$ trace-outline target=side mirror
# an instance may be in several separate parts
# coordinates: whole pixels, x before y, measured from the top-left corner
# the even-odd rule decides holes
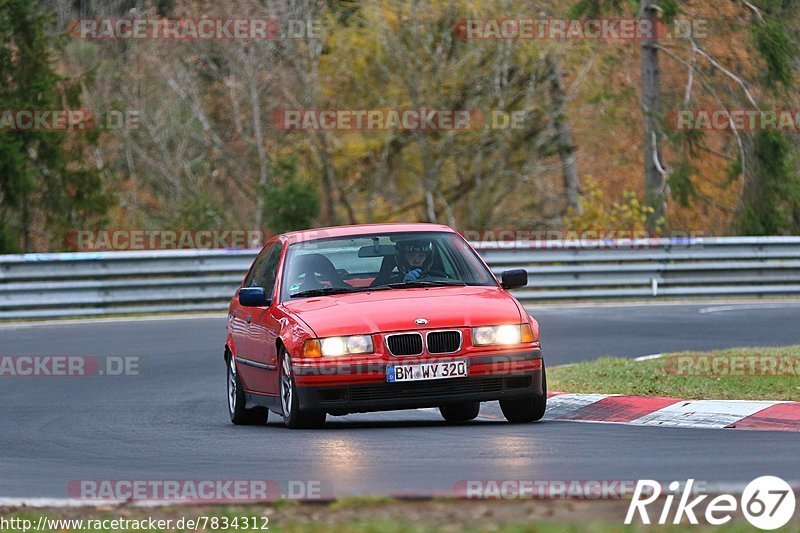
[[[501,277],[501,284],[504,289],[512,289],[521,287],[525,287],[528,283],[528,272],[524,269],[514,269],[503,271]]]
[[[258,307],[271,305],[271,301],[267,299],[265,289],[261,287],[249,287],[245,288],[241,288],[238,293],[239,302],[242,306],[249,307]]]

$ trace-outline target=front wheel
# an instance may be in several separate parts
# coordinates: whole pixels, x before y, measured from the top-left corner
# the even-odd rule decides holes
[[[465,422],[473,420],[478,416],[480,409],[480,402],[466,402],[441,406],[439,409],[442,416],[447,422]]]
[[[300,410],[296,384],[295,385],[290,356],[284,349],[281,355],[280,377],[279,375],[280,387],[281,404],[285,426],[291,429],[305,429],[318,428],[324,425],[327,414],[323,411],[316,411]]]
[[[232,355],[228,357],[227,374],[227,382],[228,404],[229,415],[232,423],[236,425],[262,425],[266,423],[268,415],[268,410],[262,407],[258,407],[249,409],[246,408],[246,399],[243,386],[236,370],[236,364]]]
[[[543,366],[542,371],[542,394],[533,394],[526,397],[510,399],[500,399],[500,406],[504,416],[509,422],[516,423],[526,423],[540,420],[545,414],[547,402],[547,387],[545,370]]]

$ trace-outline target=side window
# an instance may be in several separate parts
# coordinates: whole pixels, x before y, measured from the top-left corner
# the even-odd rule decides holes
[[[273,298],[275,284],[277,277],[277,270],[281,255],[282,246],[277,242],[268,255],[261,272],[256,275],[256,286],[264,287],[268,298]]]
[[[245,287],[262,286],[257,283],[264,270],[265,264],[272,252],[276,247],[278,243],[272,243],[264,248],[259,254],[255,260],[251,269],[247,277],[244,282],[243,286]]]

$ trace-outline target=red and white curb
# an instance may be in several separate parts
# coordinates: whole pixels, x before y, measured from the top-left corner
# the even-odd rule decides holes
[[[550,392],[545,419],[560,420],[616,423],[649,426],[707,428],[734,428],[739,429],[800,431],[800,402],[776,401],[702,400],[686,400],[674,398],[602,394],[570,394]]]

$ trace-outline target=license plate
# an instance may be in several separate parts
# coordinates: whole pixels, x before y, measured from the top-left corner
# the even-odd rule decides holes
[[[466,361],[458,361],[435,363],[424,363],[409,365],[388,365],[386,369],[386,376],[387,382],[401,382],[430,380],[463,377],[468,377],[468,369]]]

